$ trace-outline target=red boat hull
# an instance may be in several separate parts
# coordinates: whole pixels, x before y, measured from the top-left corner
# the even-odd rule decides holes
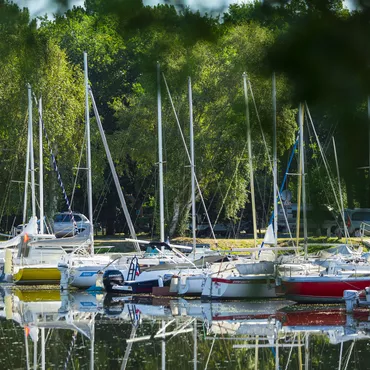
[[[370,286],[370,277],[352,278],[344,278],[340,276],[327,277],[312,276],[314,277],[306,276],[302,277],[282,278],[281,285],[279,288],[279,293],[284,295],[287,299],[295,300],[296,302],[327,303],[343,302],[343,294],[345,290],[362,290],[365,288]]]

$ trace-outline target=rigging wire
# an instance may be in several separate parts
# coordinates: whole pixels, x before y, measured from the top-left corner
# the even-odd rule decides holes
[[[214,228],[217,223],[221,213],[224,206],[233,182],[238,172],[239,166],[241,162],[241,160],[239,157],[239,160],[237,160],[237,164],[233,175],[228,187],[225,195],[223,198],[222,203],[216,218],[214,223],[213,228]],[[243,157],[247,144],[246,142],[245,144],[240,157],[241,157]]]
[[[42,126],[42,128],[47,144],[52,161],[54,169],[57,175],[57,179],[60,186],[61,187],[64,198],[65,201],[75,230],[78,234],[78,229],[71,207],[67,193],[62,180],[54,153],[49,139],[43,119],[40,119],[40,123]],[[34,96],[34,97],[36,104],[39,110],[39,105],[35,95]]]
[[[154,236],[154,232],[157,220],[156,216],[158,207],[157,208],[157,203],[159,202],[154,202],[153,216],[151,232],[151,238],[152,240]],[[155,192],[153,193],[157,194],[158,190],[159,192],[158,185],[158,177],[157,166],[155,166],[154,176],[155,182],[154,186]],[[158,199],[157,195],[156,198],[157,199]]]
[[[339,210],[341,209],[338,197],[336,193],[334,185],[331,176],[329,164],[324,153],[323,152],[321,144],[314,126],[313,122],[307,103],[305,103],[305,105],[313,131],[317,142],[319,147],[320,152],[322,156],[325,168],[327,172],[330,184],[331,187],[334,195],[336,204]],[[345,221],[344,216],[340,211],[343,224],[344,225],[345,225]],[[347,233],[347,237],[349,238],[348,231],[346,232],[346,228],[344,228],[346,233]],[[350,239],[349,239],[351,244],[352,246],[352,243]]]
[[[263,141],[268,159],[268,161],[271,173],[273,173],[273,168],[268,146],[264,135],[260,118],[255,100],[250,79],[247,79],[249,86],[253,103],[256,111],[257,119],[260,128]],[[284,207],[281,207],[286,224],[289,234],[294,247],[294,240],[292,236],[289,224],[286,213]],[[281,192],[277,184],[272,185],[276,187],[278,196],[278,200],[279,200],[282,205],[284,203],[283,202],[281,198]],[[273,217],[273,213],[270,219],[270,222],[272,222]],[[284,180],[287,175],[288,169],[287,169]],[[262,242],[261,249],[263,245],[263,243]]]
[[[107,195],[110,191],[110,186],[113,180],[111,173],[108,176],[108,178],[106,182],[104,179],[104,184],[103,188],[100,193],[99,197],[96,203],[93,214],[93,219],[98,220],[99,217],[104,204],[104,200],[105,200]]]
[[[149,192],[147,191],[144,196],[140,205],[140,208],[142,208],[144,203],[145,203],[146,199],[149,198]],[[142,183],[137,194],[137,198],[140,195],[144,186],[146,179],[143,179]],[[151,187],[152,183],[153,183],[154,175],[152,175],[151,179],[147,187],[147,189]],[[138,214],[137,213],[134,221],[134,225],[135,227],[138,220],[140,215]]]
[[[13,176],[15,172],[16,164],[18,160],[18,156],[20,151],[21,144],[23,143],[23,138],[25,134],[27,131],[27,125],[26,125],[28,117],[28,113],[27,113],[25,118],[23,130],[21,134],[16,153],[17,153],[13,161],[8,184],[3,201],[3,204],[0,217],[0,225],[1,223],[4,215],[7,199],[10,192],[10,189]]]
[[[330,198],[329,195],[329,191],[328,189],[324,184],[321,176],[319,176],[319,179],[318,179],[324,192],[326,198],[327,204],[331,204]],[[306,122],[308,130],[310,141],[313,145],[312,135],[313,137],[312,131],[309,125],[306,116]],[[315,157],[315,162],[318,170],[320,170],[322,167],[319,162],[316,156]],[[340,227],[340,225],[336,217],[335,220],[338,227]],[[321,158],[320,156],[321,162],[323,162],[322,156]]]
[[[82,155],[84,150],[86,138],[86,132],[87,126],[85,126],[85,131],[83,141],[81,148],[77,170],[74,182],[71,198],[71,208],[73,203],[77,181],[81,167]]]
[[[169,97],[171,105],[172,106],[175,117],[175,119],[177,123],[184,146],[190,165],[191,163],[191,159],[189,151],[187,147],[186,143],[181,127],[176,110],[175,109],[170,91],[165,77],[164,73],[162,73],[165,84]],[[207,219],[208,222],[211,227],[212,236],[217,245],[217,242],[212,226],[209,216],[200,187],[198,181],[197,177],[198,176],[194,175],[195,180],[199,194],[202,203],[204,208]]]

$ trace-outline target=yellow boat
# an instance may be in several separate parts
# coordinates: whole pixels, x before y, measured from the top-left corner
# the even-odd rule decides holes
[[[19,268],[18,272],[13,275],[13,282],[17,284],[59,284],[61,275],[60,272],[56,266],[49,266],[38,265],[34,266],[23,266]]]

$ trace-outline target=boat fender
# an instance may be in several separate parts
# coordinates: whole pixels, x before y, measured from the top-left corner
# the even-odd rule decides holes
[[[4,272],[5,275],[9,275],[13,273],[13,255],[11,250],[10,249],[6,249],[5,254]]]
[[[366,301],[369,302],[370,302],[370,287],[366,287],[365,289],[365,293]]]

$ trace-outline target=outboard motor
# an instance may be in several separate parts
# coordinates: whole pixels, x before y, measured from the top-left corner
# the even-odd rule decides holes
[[[111,288],[115,285],[124,285],[124,278],[122,273],[118,270],[108,270],[104,272],[103,277],[103,283],[105,290],[109,293],[110,293],[115,291]]]

